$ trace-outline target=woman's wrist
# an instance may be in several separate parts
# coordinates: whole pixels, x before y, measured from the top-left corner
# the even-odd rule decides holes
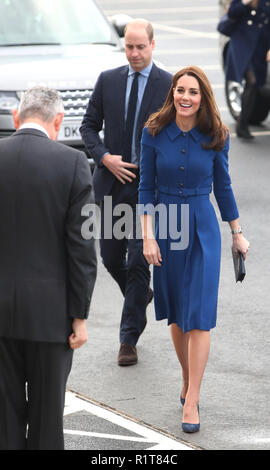
[[[241,233],[235,233],[237,234],[232,234],[232,238],[233,242],[235,242],[241,240],[243,238],[243,234]]]
[[[240,225],[239,225],[235,227],[231,227],[231,234],[233,235],[242,234],[242,227],[241,229]]]

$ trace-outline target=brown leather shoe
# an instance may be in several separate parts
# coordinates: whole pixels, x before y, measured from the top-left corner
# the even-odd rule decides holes
[[[136,364],[138,360],[136,347],[125,343],[122,343],[120,347],[120,348],[118,356],[118,365],[121,366],[128,366]]]

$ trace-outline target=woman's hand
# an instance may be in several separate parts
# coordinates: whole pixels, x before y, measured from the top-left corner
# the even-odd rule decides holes
[[[242,2],[244,5],[248,5],[252,7],[253,8],[257,8],[258,6],[258,0],[242,0]]]
[[[238,234],[236,234],[232,235],[233,239],[233,243],[232,247],[234,252],[236,253],[240,251],[243,255],[245,261],[250,244],[241,233]]]
[[[144,239],[143,244],[143,253],[148,263],[157,266],[161,266],[162,260],[160,250],[158,244],[155,239]]]

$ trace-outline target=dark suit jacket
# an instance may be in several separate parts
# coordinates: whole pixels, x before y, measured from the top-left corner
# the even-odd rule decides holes
[[[0,212],[1,216],[0,233],[0,337],[9,337],[28,340],[60,342],[66,342],[71,331],[72,317],[85,319],[88,315],[88,311],[96,277],[96,254],[93,240],[85,241],[81,235],[81,225],[85,219],[81,216],[81,207],[92,201],[92,179],[87,159],[84,153],[55,142],[46,137],[45,133],[32,129],[21,129],[11,136],[0,140]]]
[[[117,155],[122,155],[124,126],[125,104],[126,86],[128,74],[128,65],[105,71],[100,74],[93,92],[90,99],[80,130],[83,139],[86,147],[89,153],[96,162],[96,167],[94,173],[94,184],[96,200],[102,200],[104,196],[110,194],[111,189],[115,179],[114,175],[101,163],[102,156],[107,152]],[[136,154],[140,156],[140,143],[143,127],[149,116],[160,108],[163,104],[167,95],[172,82],[172,76],[167,72],[159,68],[153,64],[147,83],[143,97],[138,117],[135,138]],[[99,133],[102,128],[104,122],[104,143],[100,138]]]

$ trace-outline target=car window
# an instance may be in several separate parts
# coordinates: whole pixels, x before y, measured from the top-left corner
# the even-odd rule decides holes
[[[69,44],[92,43],[113,43],[117,44],[118,39],[113,29],[103,16],[95,4],[92,0],[0,0],[0,46],[6,46],[42,44]]]

